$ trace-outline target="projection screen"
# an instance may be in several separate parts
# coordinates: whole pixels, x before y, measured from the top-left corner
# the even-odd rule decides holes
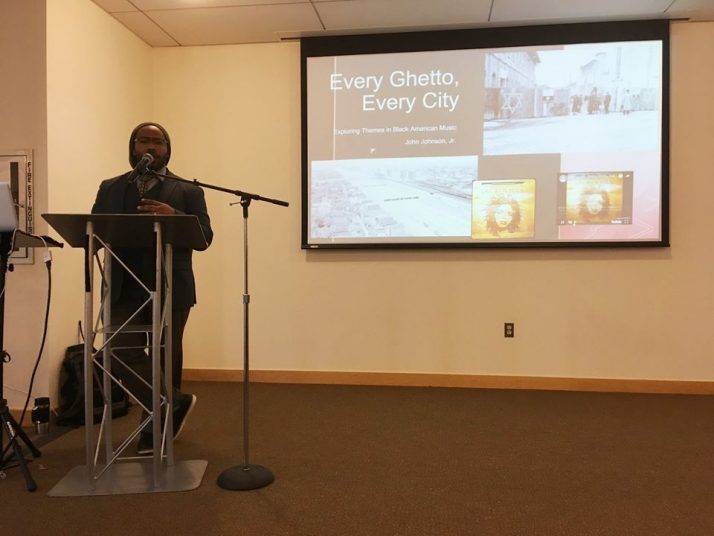
[[[302,39],[303,200],[302,245],[303,249],[381,247],[668,246],[668,22],[650,21],[384,35],[308,38]]]

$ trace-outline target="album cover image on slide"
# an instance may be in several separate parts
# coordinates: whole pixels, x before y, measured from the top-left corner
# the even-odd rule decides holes
[[[535,179],[519,179],[515,180],[500,180],[474,181],[473,187],[472,238],[485,240],[506,239],[531,238],[535,237]]]
[[[312,202],[310,218],[310,236],[319,239],[337,238],[424,237],[457,236],[468,237],[470,233],[471,185],[477,174],[477,156],[471,156],[316,161],[312,163],[311,184]]]
[[[486,54],[484,78],[484,155],[584,152],[645,151],[657,148],[660,142],[661,91],[661,42],[622,43],[610,43],[570,45],[550,48],[526,47]]]
[[[559,197],[559,225],[613,225],[630,224],[632,217],[632,189],[633,173],[629,171],[616,171],[612,172],[591,172],[563,173],[559,175],[558,193]]]

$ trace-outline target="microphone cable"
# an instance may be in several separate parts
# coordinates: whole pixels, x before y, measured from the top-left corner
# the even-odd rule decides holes
[[[52,256],[46,242],[43,237],[40,237],[45,245],[44,261],[47,269],[48,281],[48,287],[42,339],[39,351],[33,368],[26,399],[19,422],[19,426],[21,427],[27,411],[31,397],[36,373],[42,356],[46,340],[50,307],[51,299],[52,283],[51,270]]]
[[[15,229],[12,234],[10,241],[10,249],[8,253],[8,258],[7,271],[12,271],[11,262],[10,264],[9,258],[12,253],[14,249],[14,245],[15,239],[17,233],[17,229]],[[3,287],[0,291],[0,299],[4,295],[7,284],[7,279],[5,279]]]

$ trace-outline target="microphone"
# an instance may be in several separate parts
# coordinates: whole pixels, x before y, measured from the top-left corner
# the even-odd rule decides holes
[[[149,153],[145,153],[140,160],[133,169],[128,178],[129,184],[134,183],[137,178],[145,173],[149,165],[154,161],[154,157]]]

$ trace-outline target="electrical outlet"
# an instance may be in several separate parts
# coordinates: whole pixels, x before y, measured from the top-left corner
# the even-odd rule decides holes
[[[514,323],[510,322],[506,322],[508,323],[504,323],[504,337],[509,338],[513,338],[515,334],[514,329]]]

